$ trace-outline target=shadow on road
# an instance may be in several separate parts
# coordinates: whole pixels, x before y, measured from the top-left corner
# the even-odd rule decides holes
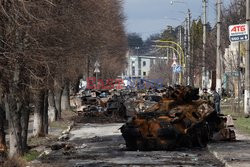
[[[157,166],[167,166],[171,167],[176,166],[199,166],[203,167],[212,166],[220,167],[224,166],[211,154],[205,149],[198,149],[175,151],[153,151],[149,152],[133,151],[126,151],[125,142],[122,137],[120,133],[117,131],[121,124],[107,124],[103,125],[97,124],[80,125],[78,124],[76,129],[73,129],[71,133],[71,138],[68,142],[68,144],[73,146],[73,148],[68,150],[63,149],[54,151],[53,150],[50,154],[39,159],[40,163],[32,165],[42,167],[43,165],[48,166],[79,167],[92,167],[99,166],[103,167],[114,166]],[[109,132],[107,135],[106,131]]]

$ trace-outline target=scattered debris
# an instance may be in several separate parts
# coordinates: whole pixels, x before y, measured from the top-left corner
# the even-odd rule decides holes
[[[43,151],[38,157],[39,158],[43,157],[44,156],[49,155],[52,151],[52,149],[47,149]]]
[[[69,139],[69,134],[68,133],[66,134],[61,135],[58,139],[58,141],[65,141]]]
[[[227,119],[226,117],[227,120],[226,125],[227,123],[227,127],[234,127],[234,125],[233,120],[234,120],[231,115],[227,115]]]
[[[64,134],[69,134],[70,131],[74,125],[74,121],[73,123],[70,123],[72,124],[68,126],[67,129],[66,129],[61,133]]]
[[[160,91],[162,95],[163,90],[155,91],[149,90],[151,91],[144,91],[138,92],[130,90],[121,90],[119,91],[115,90],[105,91],[87,90],[86,92],[82,92],[82,96],[78,98],[82,98],[81,106],[77,106],[78,117],[76,118],[76,122],[81,123],[101,123],[124,122],[129,118],[135,116],[138,112],[142,112],[153,105],[160,101],[163,98],[159,94]],[[78,103],[79,105],[79,100]]]
[[[126,145],[122,144],[120,144],[119,147],[121,149],[125,149],[126,147]]]
[[[82,146],[77,146],[76,149],[83,149],[87,147],[87,145],[85,144],[80,145]]]
[[[59,150],[65,147],[66,145],[66,143],[62,142],[56,142],[58,143],[53,143],[55,144],[51,145],[51,150]]]
[[[221,129],[220,131],[213,134],[213,136],[212,140],[217,141],[234,141],[236,139],[235,132],[233,130],[229,129]]]
[[[58,143],[54,143],[54,144],[50,146],[51,150],[59,150],[64,149],[64,151],[67,151],[75,148],[75,146],[70,143],[60,142],[56,142]]]

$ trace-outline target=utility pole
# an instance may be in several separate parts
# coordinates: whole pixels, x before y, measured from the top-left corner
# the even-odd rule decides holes
[[[180,26],[180,39],[179,39],[180,40],[179,42],[181,47],[182,46],[182,41],[183,39],[182,39],[182,26]],[[184,74],[183,69],[182,72],[181,72],[179,75],[185,76],[183,75],[182,74]],[[182,84],[184,82],[180,81],[180,83],[179,84]],[[182,60],[182,58],[180,58],[181,59],[180,61],[180,65],[181,65],[181,60]],[[179,51],[181,52],[180,48],[179,48]],[[175,73],[174,75],[176,75]],[[183,80],[183,77],[182,80]],[[185,38],[184,39],[185,40]],[[183,73],[181,74],[181,73]],[[176,78],[176,76],[175,77]],[[183,68],[184,69],[184,68]],[[176,80],[176,79],[175,79]]]
[[[202,88],[207,88],[207,79],[206,64],[205,62],[206,58],[206,34],[207,18],[207,10],[206,12],[207,4],[206,6],[207,0],[203,0],[203,18],[204,16],[203,23],[203,47],[202,62]]]
[[[250,108],[250,99],[249,101],[250,97],[250,43],[248,42],[250,42],[248,39],[247,43],[247,47],[246,51],[247,53],[246,57],[245,74],[245,88],[244,95],[245,93],[244,102],[244,112],[246,116],[249,116]],[[248,32],[249,34],[250,22],[250,0],[246,0],[246,23],[248,27]]]
[[[216,90],[221,96],[222,91],[220,90],[222,90],[221,85],[222,87],[221,72],[221,49],[220,51],[221,47],[221,0],[217,0],[217,49],[216,54],[217,52],[216,63]]]
[[[192,56],[191,59],[191,72],[190,76],[192,77],[191,80],[191,86],[194,86],[195,79],[194,76],[194,27],[192,27],[192,43],[191,56]]]
[[[181,47],[182,45],[182,26],[179,26],[179,43]]]
[[[237,63],[238,77],[238,112],[240,112],[240,107],[241,93],[241,75],[240,68],[241,59],[241,55],[240,51],[241,53],[240,49],[241,51],[240,46],[240,40],[238,43],[238,56]]]
[[[183,83],[188,84],[188,70],[187,66],[188,62],[187,64],[188,60],[187,62],[188,48],[188,18],[185,18],[184,33],[184,56],[185,54],[184,60],[183,71],[185,75],[182,76],[185,76],[185,82]]]
[[[188,46],[187,61],[187,68],[188,66],[187,71],[188,69],[187,74],[187,78],[188,76],[187,81],[187,85],[191,85],[191,36],[190,32],[191,26],[190,21],[191,23],[191,13],[189,8],[188,11],[188,23],[187,27],[188,31]]]

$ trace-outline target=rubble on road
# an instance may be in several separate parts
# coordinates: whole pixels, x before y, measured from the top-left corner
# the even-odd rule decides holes
[[[43,157],[44,156],[49,155],[52,151],[52,149],[47,149],[43,151],[38,157],[39,158]]]
[[[126,142],[127,149],[132,150],[172,150],[177,148],[186,147],[190,148],[193,147],[205,147],[209,141],[214,140],[232,141],[235,140],[235,132],[232,130],[227,128],[226,124],[227,118],[224,116],[216,113],[212,103],[210,101],[206,101],[199,98],[199,90],[191,87],[179,86],[175,88],[169,87],[164,91],[161,92],[163,98],[157,103],[141,112],[138,113],[128,121],[121,128],[122,135]]]
[[[120,122],[124,122],[129,117],[131,117],[135,115],[136,109],[138,105],[136,101],[137,97],[137,93],[136,92],[128,91],[122,91],[112,90],[108,91],[102,90],[103,91],[91,90],[92,91],[88,90],[86,92],[82,92],[82,95],[77,97],[78,99],[81,98],[81,106],[76,106],[78,113],[78,117],[76,118],[76,122],[80,123],[103,123]],[[77,104],[79,104],[79,100],[74,100],[78,102]],[[125,107],[125,103],[126,105],[128,107]]]
[[[69,134],[62,134],[62,135],[58,137],[58,141],[65,141],[69,139]]]
[[[51,145],[50,149],[51,147],[51,150],[59,150],[65,147],[66,145],[66,143],[62,142],[56,142],[58,143],[53,143],[55,144]]]
[[[56,143],[55,143],[50,146],[51,150],[59,150],[64,149],[64,151],[66,151],[70,150],[75,149],[75,146],[70,143],[64,142],[58,142]]]

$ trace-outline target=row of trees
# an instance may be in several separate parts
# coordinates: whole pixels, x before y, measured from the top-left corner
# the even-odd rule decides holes
[[[122,72],[125,60],[126,46],[126,38],[123,25],[124,17],[121,8],[121,2],[118,0],[104,0],[101,2],[94,0],[38,0],[34,1],[14,0],[1,0],[0,7],[0,115],[0,150],[6,151],[5,131],[4,131],[6,123],[4,118],[7,118],[9,133],[9,156],[22,155],[27,149],[27,138],[29,117],[31,112],[34,112],[34,117],[33,136],[45,136],[48,132],[48,122],[60,119],[62,110],[69,110],[69,91],[72,86],[77,91],[80,78],[84,76],[88,77],[93,75],[93,64],[97,59],[101,65],[101,76],[104,78],[111,78],[115,77]]]

